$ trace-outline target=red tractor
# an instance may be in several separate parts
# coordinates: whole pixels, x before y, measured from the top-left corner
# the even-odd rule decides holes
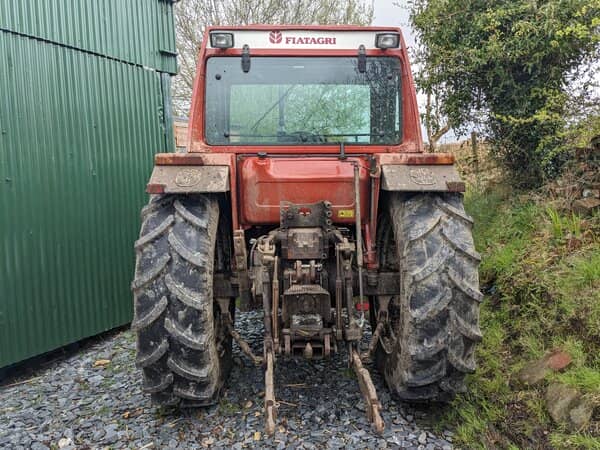
[[[384,429],[377,394],[363,361],[373,361],[392,393],[404,401],[445,401],[464,389],[464,376],[475,369],[474,348],[482,336],[479,327],[478,253],[474,250],[471,218],[463,211],[463,186],[449,154],[423,152],[415,90],[405,44],[399,29],[344,26],[260,26],[208,28],[200,52],[192,102],[187,152],[157,155],[147,190],[152,199],[143,210],[141,234],[135,245],[137,259],[134,282],[135,316],[131,327],[138,332],[137,364],[143,371],[143,387],[157,404],[199,406],[216,403],[232,366],[232,339],[256,362],[265,364],[265,404],[267,432],[274,432],[276,412],[273,372],[274,360],[296,357],[324,358],[345,348],[364,395],[369,418],[378,432]],[[264,310],[264,355],[256,357],[234,327],[235,308]],[[369,345],[359,346],[368,320],[372,331]]]

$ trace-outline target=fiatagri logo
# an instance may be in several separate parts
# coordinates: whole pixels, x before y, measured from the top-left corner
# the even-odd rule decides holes
[[[272,44],[278,44],[282,42],[282,33],[279,31],[271,31],[269,35],[269,39]]]
[[[287,36],[285,39],[285,44],[290,45],[336,45],[336,37],[330,37],[298,36]],[[269,35],[269,41],[273,44],[281,44],[284,40],[281,31],[271,31]]]

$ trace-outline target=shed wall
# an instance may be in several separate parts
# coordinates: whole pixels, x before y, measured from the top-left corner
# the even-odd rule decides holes
[[[133,244],[139,230],[139,210],[147,199],[143,189],[151,171],[154,152],[173,151],[172,121],[169,111],[169,75],[151,68],[18,33],[0,30],[0,178],[0,368],[129,322],[132,314],[130,285],[134,264]],[[0,17],[4,17],[4,4],[19,5],[28,4],[51,5],[55,2],[0,2]],[[87,33],[85,26],[64,36],[66,41]],[[79,14],[83,12],[65,9],[62,14]],[[160,0],[149,0],[142,3],[165,3]],[[60,0],[57,4],[76,3]]]
[[[0,29],[41,39],[135,64],[145,66],[174,74],[177,70],[175,55],[176,52],[172,0],[19,0],[17,1],[0,1]]]

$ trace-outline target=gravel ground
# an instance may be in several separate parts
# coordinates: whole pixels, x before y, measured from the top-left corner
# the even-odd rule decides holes
[[[386,429],[382,437],[373,433],[365,417],[364,407],[356,380],[346,364],[345,351],[325,361],[287,360],[279,359],[275,372],[276,396],[281,403],[278,418],[278,429],[271,439],[263,434],[262,398],[264,387],[263,369],[251,365],[234,344],[235,364],[229,384],[219,405],[203,410],[172,411],[153,407],[141,390],[140,374],[134,366],[135,340],[132,332],[126,331],[93,343],[80,352],[56,362],[41,371],[29,382],[0,388],[0,448],[20,449],[73,448],[234,448],[371,448],[452,449],[452,433],[447,431],[437,436],[427,430],[422,420],[427,414],[391,399],[380,377],[372,371],[382,405]],[[261,349],[262,321],[258,312],[238,314],[236,326],[258,354]],[[100,360],[111,360],[104,365],[96,365]]]

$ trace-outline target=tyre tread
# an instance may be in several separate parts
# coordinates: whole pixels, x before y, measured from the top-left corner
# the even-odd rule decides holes
[[[464,375],[475,370],[474,347],[482,338],[479,326],[479,304],[484,298],[478,288],[477,268],[481,258],[475,250],[471,232],[473,221],[464,211],[460,194],[416,194],[410,197],[394,192],[388,202],[388,211],[395,241],[402,293],[393,300],[399,312],[395,332],[397,339],[394,349],[388,354],[378,348],[378,364],[391,391],[402,399],[409,401],[447,401],[464,389]],[[380,245],[387,243],[377,240]]]
[[[214,309],[212,279],[219,219],[219,206],[216,199],[208,195],[166,195],[153,197],[141,213],[143,219],[140,235],[134,246],[137,257],[135,275],[132,287],[134,294],[134,319],[131,325],[138,338],[136,364],[143,372],[142,390],[150,394],[154,403],[167,406],[202,406],[216,403],[228,372],[222,367],[226,358],[231,358],[231,345],[217,345],[217,330],[222,316]]]

